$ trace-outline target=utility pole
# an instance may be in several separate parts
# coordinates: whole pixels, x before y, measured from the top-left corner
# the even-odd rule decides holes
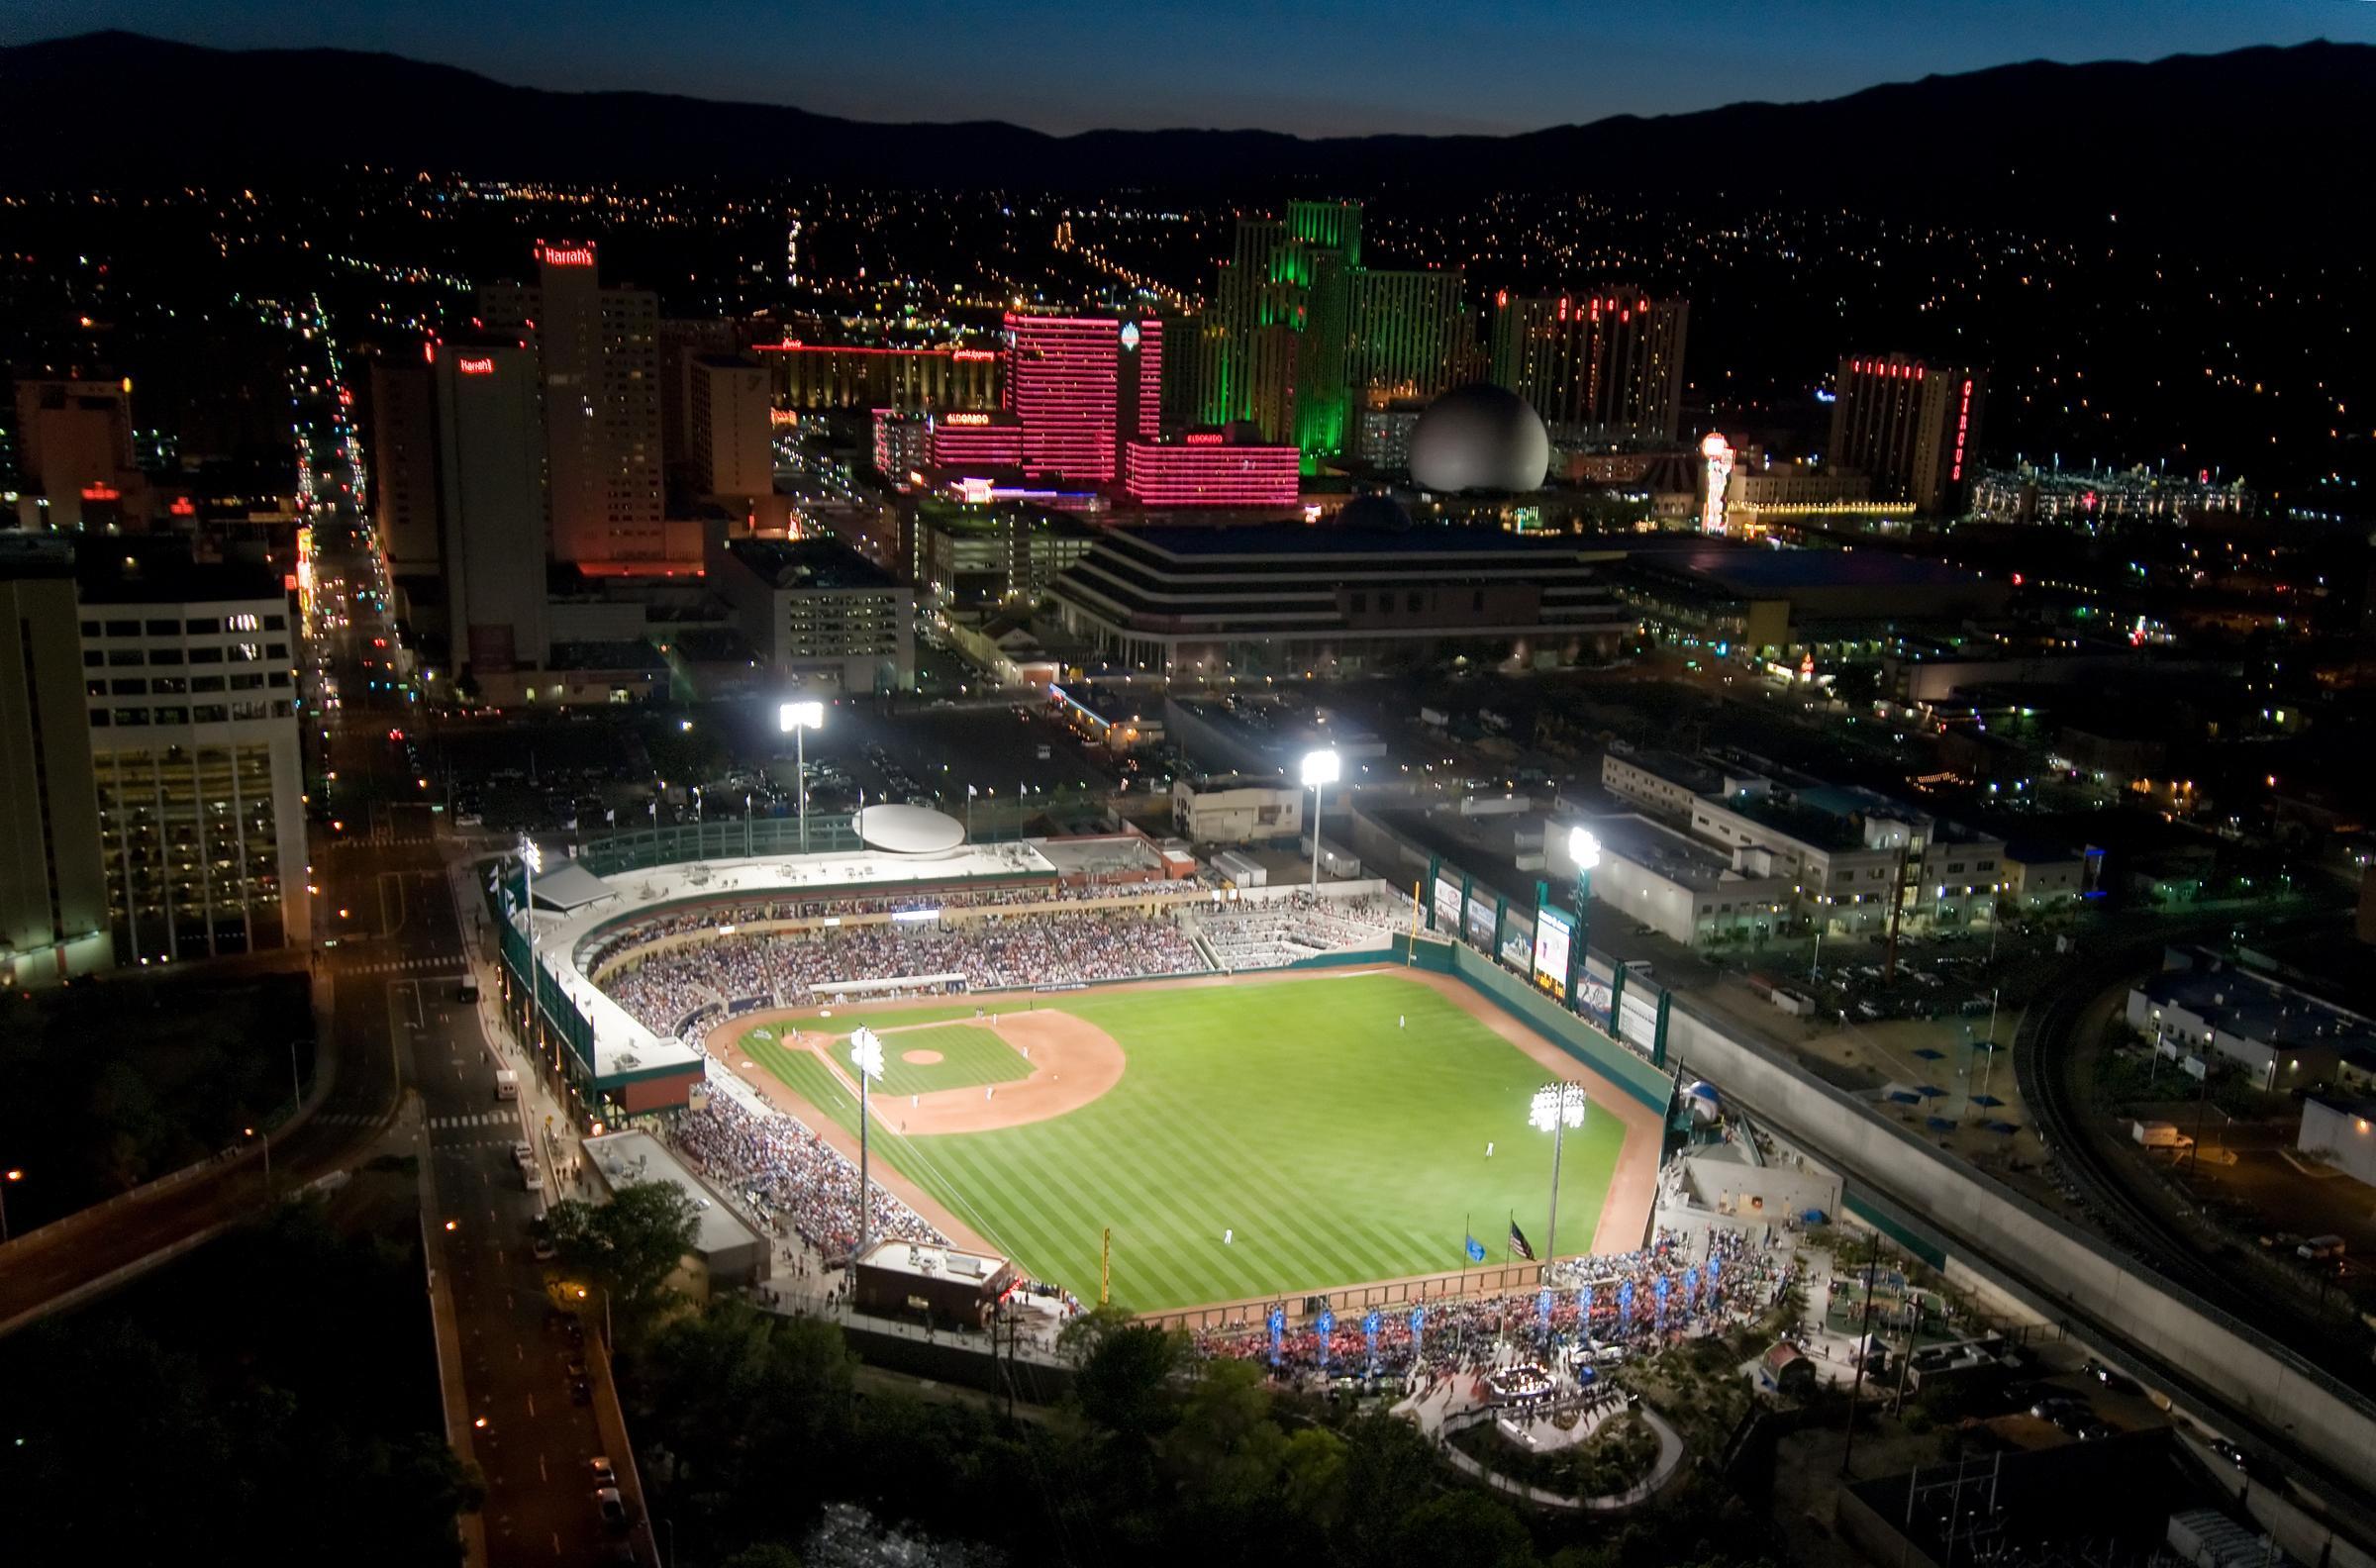
[[[1911,1311],[1905,1348],[1901,1361],[1898,1382],[1893,1405],[1893,1415],[1902,1413],[1912,1356],[1918,1338],[1922,1313],[1922,1303],[1910,1285],[1907,1298]]]
[[[1866,1284],[1861,1326],[1854,1352],[1856,1371],[1847,1418],[1847,1426],[1839,1473],[1843,1478],[1848,1475],[1855,1427],[1866,1367],[1867,1353],[1866,1347],[1870,1337],[1874,1285],[1878,1274],[1879,1244],[1876,1238],[1866,1270]]]

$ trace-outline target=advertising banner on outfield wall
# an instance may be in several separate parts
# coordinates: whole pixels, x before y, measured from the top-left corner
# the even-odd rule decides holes
[[[1469,942],[1479,949],[1488,952],[1492,951],[1496,910],[1492,899],[1472,896],[1467,903],[1465,934]]]
[[[1463,895],[1460,882],[1456,879],[1438,875],[1435,887],[1434,912],[1435,929],[1442,934],[1455,937],[1459,935]]]
[[[1571,917],[1545,903],[1536,912],[1533,957],[1533,979],[1538,987],[1563,1000],[1566,995],[1569,955],[1573,930]]]
[[[1534,924],[1527,915],[1511,909],[1504,916],[1501,947],[1499,956],[1506,965],[1522,976],[1532,977],[1533,950]]]
[[[1637,978],[1628,985],[1623,998],[1617,1037],[1645,1057],[1654,1059],[1657,1051],[1658,988]]]

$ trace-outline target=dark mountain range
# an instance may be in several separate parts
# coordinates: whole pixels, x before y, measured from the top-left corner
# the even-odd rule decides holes
[[[2376,149],[2376,47],[2314,44],[2137,63],[2021,64],[1873,88],[1828,102],[1747,104],[1657,118],[1623,116],[1510,137],[1375,137],[1309,140],[1256,131],[1097,132],[1058,138],[1000,122],[871,124],[774,106],[630,92],[564,93],[504,85],[467,71],[381,54],[327,49],[224,51],[115,32],[0,49],[0,184],[30,186],[234,176],[259,182],[354,163],[513,177],[754,180],[905,186],[1111,189],[1149,186],[1256,192],[1287,187],[1572,188],[1684,202],[1773,197],[1888,213],[2056,228],[2109,222],[2232,245],[2315,248],[2331,242],[2334,171],[2363,166]]]

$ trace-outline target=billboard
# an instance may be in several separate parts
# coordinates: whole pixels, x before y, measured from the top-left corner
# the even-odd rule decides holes
[[[1635,979],[1628,985],[1622,1003],[1622,1016],[1614,1032],[1618,1038],[1645,1057],[1654,1059],[1657,1044],[1658,992],[1656,986]]]
[[[1562,999],[1566,996],[1567,971],[1573,931],[1572,919],[1565,912],[1545,903],[1537,911],[1533,951],[1534,981],[1539,987]]]
[[[1531,976],[1533,953],[1534,922],[1524,914],[1513,911],[1506,914],[1502,928],[1502,941],[1499,955],[1503,962],[1523,976]]]
[[[1440,875],[1436,878],[1434,905],[1434,929],[1451,937],[1460,934],[1463,894],[1459,881]]]
[[[1467,904],[1465,933],[1469,942],[1479,949],[1490,952],[1492,948],[1495,925],[1495,906],[1491,900],[1472,896]]]

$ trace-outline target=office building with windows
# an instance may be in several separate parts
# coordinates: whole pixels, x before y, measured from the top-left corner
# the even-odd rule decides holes
[[[199,564],[167,549],[125,555],[110,547],[103,558],[87,549],[77,572],[79,638],[101,863],[118,960],[126,963],[198,958],[304,943],[310,936],[306,826],[296,683],[296,622],[281,581],[253,568]]]
[[[712,527],[705,559],[708,585],[728,604],[735,625],[770,671],[795,686],[816,685],[851,694],[912,688],[915,674],[913,592],[844,544],[829,539],[729,539],[723,526]]]
[[[1606,655],[1631,632],[1632,619],[1599,579],[1599,562],[1618,557],[1551,537],[1515,535],[1479,528],[1410,527],[1330,527],[1267,524],[1223,529],[1164,525],[1107,531],[1054,584],[1050,596],[1064,627],[1116,665],[1186,679],[1274,674],[1352,674],[1395,668],[1460,652],[1483,664],[1538,669]]]

